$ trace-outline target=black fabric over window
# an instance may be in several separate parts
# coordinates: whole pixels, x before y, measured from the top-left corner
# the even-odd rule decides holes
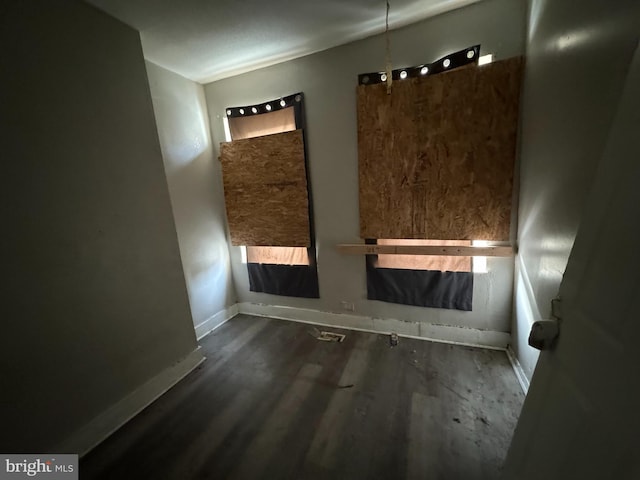
[[[367,284],[367,299],[394,303],[418,306],[472,311],[473,289],[473,272],[446,272],[426,270],[414,270],[383,268],[376,268],[374,264],[376,255],[366,255]]]
[[[247,263],[250,287],[250,291],[266,293],[277,295],[310,298],[319,298],[319,293],[317,275],[317,267],[304,265],[283,265],[252,263]]]
[[[250,291],[285,296],[313,298],[319,298],[319,291],[316,260],[315,239],[311,190],[311,184],[309,176],[309,166],[307,162],[306,137],[304,143],[308,198],[311,247],[307,248],[307,253],[310,265],[294,265],[255,263],[247,263]],[[286,108],[293,107],[293,112],[295,123],[295,129],[302,129],[304,139],[305,133],[304,94],[302,92],[268,102],[278,110],[281,100],[285,102]],[[255,107],[259,111],[258,115],[269,115],[270,110],[266,110],[266,103]],[[230,117],[238,117],[244,115],[239,113],[239,108],[231,107],[227,109],[231,113]],[[251,112],[249,105],[242,108],[247,113]],[[241,136],[241,138],[250,138],[260,134]],[[263,124],[262,129],[268,126]]]

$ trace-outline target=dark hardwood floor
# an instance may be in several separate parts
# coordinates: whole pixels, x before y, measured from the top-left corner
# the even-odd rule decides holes
[[[318,328],[347,334],[344,343],[319,342],[308,333],[315,327],[299,323],[239,315],[201,341],[207,361],[80,461],[80,479],[418,479],[469,480],[498,478],[524,397],[504,352],[400,338],[399,345],[390,348],[388,336],[329,328]]]

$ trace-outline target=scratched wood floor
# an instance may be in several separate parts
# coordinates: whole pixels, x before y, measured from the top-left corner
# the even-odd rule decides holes
[[[80,479],[405,479],[455,480],[498,479],[524,397],[504,352],[400,338],[398,346],[390,348],[388,336],[325,328],[348,335],[343,343],[319,342],[309,334],[312,325],[239,315],[200,342],[208,360],[191,374],[80,461]]]

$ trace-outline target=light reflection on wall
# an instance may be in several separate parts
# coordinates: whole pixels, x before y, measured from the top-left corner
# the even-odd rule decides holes
[[[169,191],[193,322],[197,326],[207,322],[235,302],[235,293],[231,280],[231,267],[227,247],[220,175],[218,163],[215,159],[209,134],[208,117],[203,87],[187,79],[147,62],[147,69]]]

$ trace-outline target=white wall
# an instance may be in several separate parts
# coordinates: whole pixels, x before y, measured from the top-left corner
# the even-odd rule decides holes
[[[0,176],[3,266],[0,404],[0,452],[42,452],[56,448],[102,413],[194,352],[197,347],[193,328],[138,32],[79,1],[23,1],[4,1],[0,21],[1,66],[0,89],[2,172]]]
[[[367,300],[364,257],[339,255],[335,250],[335,244],[359,242],[356,109],[357,74],[384,69],[385,43],[383,35],[371,38],[284,63],[206,85],[205,90],[211,122],[213,143],[217,146],[224,139],[222,119],[226,107],[261,102],[300,91],[305,93],[309,165],[315,217],[320,295],[321,299],[300,299],[250,292],[246,268],[241,262],[240,249],[231,246],[231,261],[239,301],[289,306],[339,312],[342,308],[341,301],[354,302],[357,315],[467,327],[507,332],[510,328],[512,297],[513,260],[508,258],[489,259],[489,274],[475,275],[473,312],[422,308]],[[480,43],[484,52],[493,52],[497,59],[523,54],[525,30],[525,1],[503,0],[488,0],[392,32],[392,56],[394,67],[415,65],[435,60],[446,54]]]
[[[640,295],[638,241],[640,237],[640,217],[637,212],[640,201],[640,136],[640,45],[637,45],[619,98],[603,151],[584,205],[584,211],[561,285],[564,318],[555,350],[542,352],[505,462],[502,478],[524,480],[606,479],[627,480],[640,478],[640,459],[638,455],[638,430],[640,415],[637,407],[640,385],[637,367],[640,363],[640,350],[637,346],[640,329],[635,303]],[[640,22],[640,3],[635,18]],[[607,10],[603,8],[602,17],[606,20]]]
[[[527,58],[522,115],[520,194],[517,267],[513,333],[514,349],[527,375],[531,378],[538,354],[526,344],[531,323],[541,318],[550,318],[550,302],[557,294],[578,227],[583,216],[583,205],[592,182],[597,163],[602,153],[632,55],[638,41],[638,2],[633,0],[610,2],[603,0],[587,0],[582,2],[560,1],[532,0],[529,4]]]
[[[210,330],[226,318],[224,310],[236,302],[227,247],[224,204],[220,174],[220,164],[213,155],[207,111],[203,86],[147,61],[147,70],[164,164],[178,237],[181,255],[194,325],[205,331]]]

